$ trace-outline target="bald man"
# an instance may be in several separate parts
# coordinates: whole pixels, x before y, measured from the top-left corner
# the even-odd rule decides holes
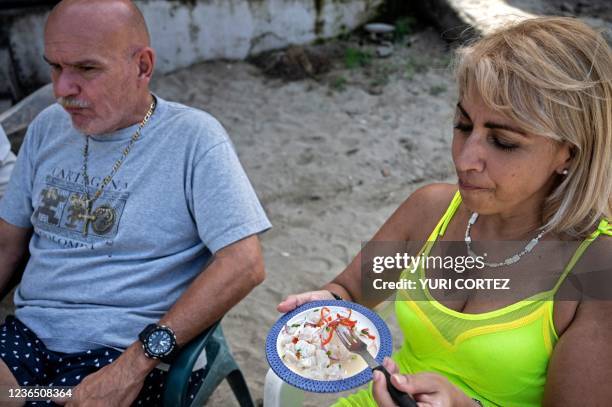
[[[0,332],[0,383],[2,391],[19,386],[76,386],[67,405],[126,406],[132,404],[155,405],[161,401],[165,375],[158,364],[171,363],[182,346],[228,311],[265,278],[257,234],[271,227],[222,126],[207,113],[159,98],[148,90],[156,58],[142,14],[131,2],[122,0],[67,0],[57,4],[46,23],[44,57],[50,67],[57,104],[43,111],[31,124],[17,160],[9,188],[0,205],[0,283],[4,286],[30,251],[30,257],[15,296],[16,314],[7,318]],[[191,395],[197,388],[200,370],[192,374]]]

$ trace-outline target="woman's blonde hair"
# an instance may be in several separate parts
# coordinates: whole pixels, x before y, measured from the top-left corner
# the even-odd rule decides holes
[[[501,29],[458,50],[455,67],[460,99],[472,88],[479,93],[488,107],[499,112],[515,122],[528,132],[568,143],[573,151],[568,174],[561,179],[545,201],[543,211],[544,230],[583,237],[592,231],[601,217],[612,218],[612,51],[603,36],[575,18],[541,17],[526,20]]]

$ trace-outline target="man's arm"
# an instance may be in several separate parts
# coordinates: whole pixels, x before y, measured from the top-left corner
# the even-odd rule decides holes
[[[0,292],[4,292],[6,286],[17,269],[21,264],[28,252],[28,245],[31,233],[31,229],[27,228],[21,228],[10,224],[0,218]]]
[[[264,281],[265,277],[264,264],[261,249],[257,235],[252,235],[220,250],[216,253],[213,262],[194,281],[165,316],[161,319],[160,324],[169,326],[174,330],[179,347],[186,344],[206,328],[218,320],[234,306],[247,296],[251,290]]]
[[[264,281],[265,275],[263,259],[258,237],[253,235],[228,246],[220,250],[216,253],[213,261],[193,282],[159,323],[168,326],[175,332],[178,346],[183,346],[205,329],[219,319],[246,296],[255,287]],[[144,354],[140,341],[136,341],[123,355],[134,360],[134,364],[142,366],[147,374],[159,361],[148,359]]]
[[[179,346],[184,345],[221,317],[249,293],[252,289],[263,281],[265,277],[264,264],[258,237],[253,235],[219,250],[216,254],[213,261],[193,282],[164,317],[160,320],[160,324],[169,326],[175,332]],[[104,405],[129,405],[137,396],[147,375],[159,362],[146,357],[139,341],[135,341],[116,361],[87,377],[76,389],[68,405],[77,405],[86,401],[108,403]]]

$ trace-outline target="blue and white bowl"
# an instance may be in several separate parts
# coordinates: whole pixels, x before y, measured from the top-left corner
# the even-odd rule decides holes
[[[372,371],[359,356],[356,364],[361,362],[361,366],[350,376],[340,380],[316,380],[301,375],[287,366],[281,358],[280,334],[284,326],[302,322],[306,314],[315,308],[328,307],[334,316],[338,311],[345,315],[347,307],[352,310],[351,319],[356,320],[358,329],[368,328],[370,334],[374,335],[377,352],[375,358],[378,363],[382,363],[384,357],[392,355],[392,341],[390,332],[384,320],[374,312],[363,306],[352,302],[333,300],[326,300],[307,303],[284,315],[276,322],[269,332],[266,341],[266,354],[268,362],[273,371],[284,381],[296,387],[306,391],[320,393],[332,393],[344,391],[361,386],[372,379]]]

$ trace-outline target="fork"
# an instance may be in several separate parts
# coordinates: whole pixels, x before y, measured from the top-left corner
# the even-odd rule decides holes
[[[367,349],[367,345],[351,330],[340,325],[336,330],[337,336],[345,347],[351,352],[360,355],[372,370],[378,370],[385,375],[387,388],[393,401],[400,407],[417,407],[417,405],[413,398],[407,393],[400,391],[391,384],[389,373],[383,365],[378,363],[371,355]]]

